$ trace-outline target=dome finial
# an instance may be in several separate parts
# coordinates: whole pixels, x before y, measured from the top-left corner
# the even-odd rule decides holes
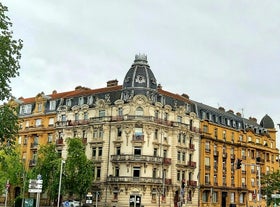
[[[136,53],[134,63],[142,63],[147,64],[148,60],[147,62],[147,55],[145,54],[139,54],[141,53],[137,54]]]

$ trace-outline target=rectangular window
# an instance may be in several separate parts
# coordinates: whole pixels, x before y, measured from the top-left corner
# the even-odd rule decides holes
[[[105,110],[99,110],[99,117],[105,117]]]
[[[71,107],[72,103],[71,99],[67,99],[66,101],[66,105],[69,107]]]
[[[98,130],[96,129],[94,129],[93,136],[93,138],[98,138]]]
[[[138,139],[142,139],[143,131],[143,129],[141,128],[135,128],[135,138]]]
[[[42,125],[42,120],[40,119],[36,119],[35,124],[36,127],[38,127]]]
[[[157,168],[154,168],[153,171],[153,175],[152,173],[153,178],[157,178],[156,177]]]
[[[177,181],[180,181],[180,176],[181,174],[179,170],[177,172]]]
[[[133,167],[133,177],[140,177],[140,167]]]
[[[86,130],[83,130],[82,133],[82,138],[85,138],[83,139],[87,138]]]
[[[233,192],[231,192],[230,197],[230,203],[235,203],[235,193]]]
[[[182,123],[182,117],[181,116],[177,116],[177,122]]]
[[[49,109],[51,111],[55,110],[56,106],[56,101],[55,100],[51,100],[50,102]]]
[[[210,158],[209,157],[205,157],[205,165],[206,167],[210,167]]]
[[[158,155],[158,148],[154,148],[154,157],[157,157]]]
[[[79,114],[77,113],[75,113],[75,121],[78,121],[79,119]]]
[[[218,192],[214,191],[212,194],[212,201],[213,203],[217,203],[218,201]]]
[[[134,150],[134,155],[141,155],[141,148],[139,147],[135,147]]]
[[[177,152],[177,160],[180,161],[181,159],[181,152]]]
[[[122,136],[122,129],[123,128],[119,127],[117,129],[117,136],[120,137]]]
[[[86,112],[84,112],[83,117],[84,115],[84,120],[88,120],[88,113]]]
[[[88,105],[92,105],[93,103],[93,97],[92,96],[88,96],[87,99],[87,103]]]
[[[205,175],[205,184],[210,184],[210,175],[211,174],[207,173]]]
[[[31,122],[27,121],[25,123],[25,127],[28,128],[29,127],[29,123]]]
[[[122,108],[118,108],[118,116],[123,116],[123,109]]]
[[[159,111],[157,109],[155,112],[155,119],[158,119],[159,117]]]
[[[121,153],[121,147],[116,147],[116,155],[120,155]]]
[[[98,156],[101,157],[102,155],[102,147],[98,147]]]
[[[37,107],[38,105],[37,111],[40,112],[42,111],[42,103],[38,103]]]
[[[185,156],[186,156],[185,152],[182,152],[182,161],[185,161]]]
[[[62,115],[61,116],[61,121],[65,122],[66,120],[66,115],[64,114]]]
[[[49,118],[49,124],[47,125],[52,126],[54,125],[54,118]]]
[[[96,158],[96,148],[92,148],[92,158]]]
[[[119,167],[116,167],[115,170],[115,176],[118,177],[119,177]]]
[[[83,105],[84,103],[84,97],[79,97],[79,105]]]
[[[53,136],[50,132],[48,135],[48,143],[51,143],[53,139]]]
[[[155,129],[155,131],[154,138],[157,139],[158,139],[158,129]]]
[[[96,179],[100,179],[101,175],[101,167],[97,167],[96,170]]]
[[[203,190],[202,197],[202,201],[204,202],[208,202],[209,192],[211,191],[206,190],[204,192]]]

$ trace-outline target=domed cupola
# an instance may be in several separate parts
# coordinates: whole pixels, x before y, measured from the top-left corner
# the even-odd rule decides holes
[[[150,100],[155,98],[155,94],[157,93],[157,84],[156,79],[148,64],[147,57],[146,55],[142,54],[137,54],[139,55],[135,55],[135,59],[134,62],[129,70],[126,75],[124,79],[122,91],[123,91],[122,98],[126,101],[130,100],[134,96],[139,94],[146,95]]]
[[[273,129],[274,127],[274,123],[270,116],[266,115],[262,118],[262,119],[260,123],[260,127],[261,126],[268,129]]]

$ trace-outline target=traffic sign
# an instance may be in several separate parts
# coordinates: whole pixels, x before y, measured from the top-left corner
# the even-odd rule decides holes
[[[28,192],[31,193],[42,193],[42,189],[29,189]]]
[[[280,194],[271,194],[271,198],[280,198]]]

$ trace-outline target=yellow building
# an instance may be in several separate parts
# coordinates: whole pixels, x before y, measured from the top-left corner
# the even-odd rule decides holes
[[[226,111],[221,107],[217,109],[200,103],[196,103],[197,113],[201,120],[200,127],[201,131],[200,156],[200,207],[214,206],[225,206],[250,207],[257,206],[261,207],[266,206],[266,201],[263,197],[265,192],[261,191],[260,179],[264,174],[273,172],[279,169],[279,164],[277,160],[279,152],[276,146],[276,131],[272,119],[266,114],[259,124],[255,118],[244,119],[239,112],[234,114],[232,110]],[[238,159],[241,164],[238,168]]]

